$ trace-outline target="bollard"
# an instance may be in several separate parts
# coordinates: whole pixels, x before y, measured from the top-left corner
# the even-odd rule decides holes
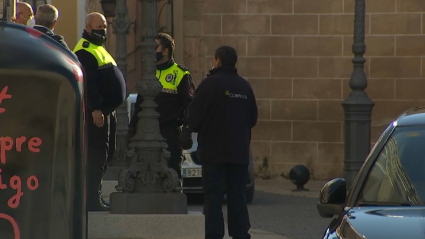
[[[293,184],[294,184],[298,187],[296,189],[290,190],[293,191],[309,191],[309,190],[304,188],[304,185],[309,181],[310,177],[310,173],[308,169],[303,165],[297,165],[293,167],[292,167],[289,174],[289,178]]]
[[[84,117],[83,76],[80,64],[76,56],[49,37],[38,31],[21,25],[0,21],[0,190],[0,239],[87,239],[85,203],[85,155],[83,121]]]

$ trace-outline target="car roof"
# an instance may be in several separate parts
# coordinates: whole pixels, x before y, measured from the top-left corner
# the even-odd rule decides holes
[[[395,122],[397,126],[402,126],[421,125],[425,125],[425,106],[421,106],[419,107],[415,107],[408,110],[401,114],[397,120]]]
[[[132,93],[134,94],[129,94],[128,100],[129,99],[131,103],[135,103],[137,99],[137,94],[136,94]]]

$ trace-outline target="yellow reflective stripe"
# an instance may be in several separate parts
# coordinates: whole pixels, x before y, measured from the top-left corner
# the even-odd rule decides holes
[[[159,80],[163,87],[163,91],[161,92],[172,93],[177,93],[177,88],[181,81],[185,75],[190,74],[189,71],[184,71],[180,68],[178,67],[177,63],[174,63],[174,65],[167,69],[163,70],[157,70],[156,72],[156,76]]]
[[[87,51],[93,55],[96,59],[98,63],[98,67],[101,68],[105,66],[112,65],[116,66],[117,65],[114,59],[113,58],[107,51],[103,46],[98,46],[94,44],[90,43],[90,44],[87,48],[83,47],[83,43],[88,40],[82,38],[75,47],[73,51],[74,53],[82,49]]]
[[[177,90],[173,90],[165,88],[164,87],[161,91],[161,92],[173,94],[178,94],[178,91]]]

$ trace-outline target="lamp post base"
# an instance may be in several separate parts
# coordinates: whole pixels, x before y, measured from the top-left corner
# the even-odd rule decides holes
[[[187,202],[187,198],[185,194],[181,193],[133,193],[113,192],[110,197],[110,213],[113,214],[188,214]]]
[[[348,189],[351,187],[370,150],[371,126],[371,113],[374,105],[373,101],[369,99],[365,91],[353,90],[347,99],[342,102],[345,114],[345,137],[344,176]]]

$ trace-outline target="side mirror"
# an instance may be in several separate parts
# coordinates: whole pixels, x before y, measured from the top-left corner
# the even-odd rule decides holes
[[[337,178],[330,181],[324,185],[320,192],[319,202],[317,206],[318,211],[321,217],[326,218],[330,218],[335,215],[339,215],[338,216],[342,214],[344,205],[346,200],[346,183],[345,179],[341,178]]]

